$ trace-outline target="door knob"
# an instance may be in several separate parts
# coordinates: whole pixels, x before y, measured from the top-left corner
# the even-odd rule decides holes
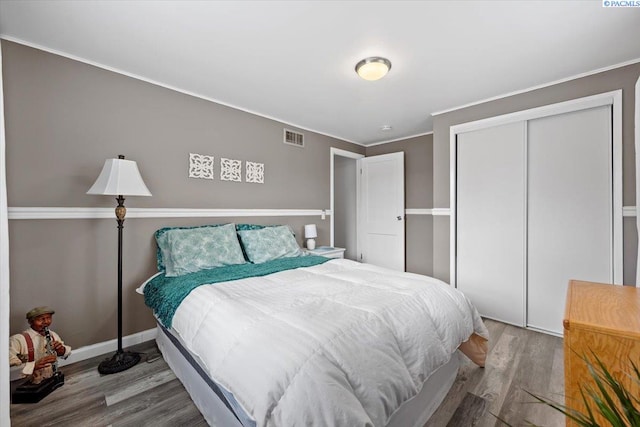
[[[402,216],[397,216],[397,220],[400,221],[402,220]]]

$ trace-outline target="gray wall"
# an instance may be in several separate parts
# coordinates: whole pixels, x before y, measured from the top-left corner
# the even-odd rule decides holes
[[[634,119],[635,99],[634,86],[640,74],[640,63],[607,71],[524,93],[434,116],[433,165],[433,203],[436,208],[449,208],[450,196],[449,156],[450,142],[450,127],[458,124],[588,96],[620,89],[623,89],[623,203],[626,207],[635,205],[635,180]],[[449,281],[449,217],[438,217],[434,219],[433,236],[434,276],[445,281]],[[628,219],[624,221],[624,283],[635,283],[635,259],[637,251],[636,226]]]
[[[327,209],[329,205],[330,146],[363,154],[362,147],[305,130],[304,149],[283,144],[283,124],[42,51],[2,40],[5,107],[8,201],[9,207],[116,207],[113,198],[85,194],[98,175],[106,158],[112,158],[119,154],[136,161],[153,197],[127,198],[126,207],[163,208],[222,208]],[[54,328],[74,348],[116,338],[116,256],[117,234],[115,219],[57,220],[11,220],[9,224],[11,284],[11,334],[25,327],[24,313],[35,305],[50,305],[56,309]],[[277,218],[214,218],[126,219],[124,234],[124,335],[154,327],[151,312],[133,291],[141,281],[155,272],[153,231],[166,226],[230,222],[283,223],[292,225],[302,244],[303,224],[313,222],[317,223],[320,242],[329,242],[329,221],[307,217]],[[265,163],[265,184],[254,184],[192,179],[188,178],[188,156],[190,152],[215,156],[217,174],[220,157]]]
[[[366,157],[397,152],[404,152],[405,166],[405,209],[428,209],[433,207],[433,135],[431,134],[366,148]],[[428,275],[433,275],[433,217],[429,215],[406,215],[405,233],[406,259],[406,270],[410,272]]]

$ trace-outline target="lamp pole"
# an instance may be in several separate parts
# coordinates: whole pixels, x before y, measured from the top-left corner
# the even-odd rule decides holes
[[[118,226],[118,274],[117,278],[118,282],[118,338],[117,342],[118,346],[117,353],[122,353],[122,286],[122,277],[123,273],[122,265],[123,251],[122,247],[124,220],[126,213],[126,209],[124,206],[124,197],[120,195],[116,198],[118,205],[115,210]]]

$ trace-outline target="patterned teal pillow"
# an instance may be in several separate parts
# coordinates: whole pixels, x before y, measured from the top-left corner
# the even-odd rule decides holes
[[[249,261],[256,264],[280,258],[301,256],[302,252],[296,241],[291,229],[287,226],[275,226],[258,229],[238,230],[238,234],[242,243],[245,252]]]
[[[171,227],[165,227],[157,230],[154,234],[157,245],[157,249],[156,253],[157,257],[157,267],[159,271],[164,271],[166,268],[166,264],[171,262],[169,254],[170,252],[170,248],[168,244],[168,237],[167,232],[174,230],[180,229],[180,230],[205,228],[218,227],[225,224],[213,224],[209,225],[193,226]]]
[[[236,224],[236,231],[254,230],[266,228],[271,227],[279,227],[283,225],[277,225],[279,224],[273,225],[250,224],[249,224],[242,223],[240,224]],[[290,226],[287,226],[295,237],[296,234]]]
[[[271,227],[274,225],[270,225],[250,224],[246,224],[242,223],[240,224],[236,224],[236,230],[238,231],[253,230],[262,229],[267,227]]]
[[[169,230],[165,233],[169,250],[168,257],[165,257],[165,274],[168,278],[227,265],[244,264],[245,260],[237,237],[234,224],[227,224],[216,227],[211,227]]]

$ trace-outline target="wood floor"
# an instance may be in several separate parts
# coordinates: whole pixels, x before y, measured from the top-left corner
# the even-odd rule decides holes
[[[486,368],[482,369],[465,360],[450,392],[439,409],[425,427],[504,426],[495,415],[507,421],[513,426],[528,426],[530,422],[540,426],[554,427],[564,425],[564,419],[545,406],[534,403],[524,390],[561,401],[563,392],[563,362],[562,339],[487,320],[486,324],[491,333],[490,350]],[[11,404],[12,426],[200,426],[207,425],[179,381],[161,358],[149,363],[143,361],[149,356],[152,360],[158,351],[152,341],[130,349],[146,353],[141,363],[127,371],[102,377],[97,371],[97,365],[105,357],[99,357],[64,367],[65,384],[37,404]]]
[[[481,427],[506,426],[496,416],[515,427],[536,425],[550,427],[565,426],[565,418],[549,407],[538,403],[526,391],[564,404],[564,375],[562,339],[553,336],[519,328],[490,320],[484,320],[491,337],[489,355],[484,369],[479,368],[468,360],[464,361],[453,386],[443,403],[424,427],[461,427],[474,426]]]

